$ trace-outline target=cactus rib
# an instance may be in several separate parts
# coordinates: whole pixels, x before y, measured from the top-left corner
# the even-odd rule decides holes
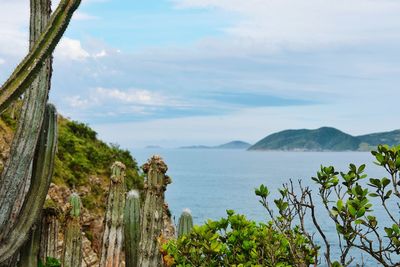
[[[48,104],[45,111],[45,118],[43,123],[40,137],[37,146],[32,168],[32,182],[15,226],[8,234],[6,238],[0,242],[0,263],[4,262],[14,254],[23,244],[27,239],[30,231],[33,225],[37,220],[43,206],[53,173],[57,139],[57,118],[55,106]]]
[[[125,202],[125,195],[126,191],[125,186],[125,170],[126,168],[124,164],[120,162],[115,162],[111,168],[111,178],[106,210],[104,231],[103,236],[100,263],[99,267],[106,267],[119,266],[122,259],[121,250],[122,252],[123,234],[123,218]]]
[[[139,266],[144,267],[162,266],[162,257],[158,241],[162,234],[163,222],[162,215],[163,217],[164,194],[166,187],[171,181],[169,177],[165,174],[167,170],[167,166],[160,156],[153,156],[142,168],[147,175],[147,179],[145,185],[145,201],[143,207],[143,213],[141,219],[141,237],[139,247]]]
[[[138,248],[140,240],[140,211],[140,196],[138,190],[131,190],[127,195],[125,208],[124,215],[124,229],[125,251],[125,261],[126,267],[138,267]]]
[[[66,29],[73,14],[80,4],[81,0],[61,0],[60,4],[51,17],[46,29],[35,44],[30,52],[17,67],[9,78],[0,89],[0,113],[5,110],[11,102],[19,97],[28,87],[32,82],[38,73],[45,60],[51,55]]]
[[[82,264],[82,240],[81,217],[80,210],[81,212],[81,201],[79,195],[73,192],[70,197],[71,210],[67,217],[67,220],[64,235],[64,243],[62,261],[62,267],[80,267]]]

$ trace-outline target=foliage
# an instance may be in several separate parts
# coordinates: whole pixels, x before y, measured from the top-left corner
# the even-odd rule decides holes
[[[318,184],[318,195],[313,194],[309,187],[304,187],[300,180],[296,187],[292,181],[288,182],[279,190],[279,197],[273,200],[271,205],[269,189],[263,184],[255,192],[271,219],[267,224],[258,224],[248,220],[242,215],[237,215],[232,211],[228,211],[228,217],[217,221],[208,221],[204,226],[195,226],[190,233],[163,245],[164,259],[168,266],[307,266],[311,264],[338,267],[365,264],[357,261],[349,251],[353,250],[366,253],[381,266],[400,266],[400,223],[398,210],[400,206],[400,146],[379,145],[372,153],[376,160],[376,164],[385,169],[390,178],[370,178],[364,173],[366,165],[357,166],[351,163],[347,172],[337,172],[333,166],[325,167],[323,165],[312,180]],[[339,259],[332,259],[331,250],[333,243],[323,230],[319,221],[323,216],[317,216],[314,201],[315,196],[323,206],[337,231],[340,254]],[[323,260],[319,258],[318,251],[322,250],[313,237],[317,232],[320,236],[324,245]],[[373,209],[383,210],[387,216],[387,221],[374,215]],[[305,227],[305,222],[310,220],[314,228],[310,231],[310,223]]]
[[[46,264],[43,264],[39,259],[38,267],[61,267],[61,264],[59,260],[54,258],[48,257],[46,259]]]
[[[268,205],[267,198],[269,194],[268,188],[262,185],[255,193],[261,197],[261,202],[268,211],[272,219],[278,227],[283,230],[297,218],[304,236],[313,236],[303,228],[307,212],[311,213],[311,218],[316,231],[320,234],[325,246],[325,261],[328,266],[347,266],[354,264],[355,258],[349,255],[351,250],[359,250],[369,255],[379,264],[383,266],[400,266],[399,258],[400,250],[400,228],[398,212],[400,195],[398,187],[400,186],[399,174],[400,168],[400,146],[390,147],[386,145],[379,145],[376,151],[372,151],[377,165],[383,167],[388,173],[390,178],[370,178],[368,183],[362,181],[368,177],[364,172],[367,165],[356,166],[350,163],[348,172],[337,172],[333,166],[326,167],[322,166],[316,177],[311,178],[319,185],[318,195],[333,224],[337,229],[340,257],[336,262],[331,259],[331,246],[332,242],[324,233],[316,215],[313,197],[309,188],[303,187],[300,181],[297,193],[292,182],[285,184],[280,191],[282,197],[274,201],[279,211],[279,216],[274,216],[273,211]],[[372,198],[377,198],[379,204],[375,204],[375,209],[380,209],[385,211],[388,220],[379,222],[373,211]],[[397,209],[392,209],[389,205],[396,205]]]
[[[65,181],[71,187],[89,184],[89,175],[97,175],[110,176],[110,164],[115,161],[120,161],[126,165],[127,169],[126,176],[126,180],[128,188],[138,187],[142,187],[142,179],[138,174],[138,169],[136,161],[132,157],[128,150],[124,150],[115,145],[108,145],[97,139],[97,133],[85,124],[60,118],[59,125],[58,150],[54,176],[55,181],[60,182]]]
[[[300,232],[298,227],[283,233],[276,229],[273,222],[265,224],[255,222],[247,219],[244,215],[235,214],[231,209],[227,211],[228,216],[217,221],[208,221],[202,226],[194,226],[193,230],[188,234],[164,244],[163,248],[165,255],[163,260],[171,266],[285,266],[300,266],[312,264],[316,255],[317,251],[312,248],[308,239]]]

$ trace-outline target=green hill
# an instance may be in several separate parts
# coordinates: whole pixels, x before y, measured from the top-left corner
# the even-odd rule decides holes
[[[376,146],[383,143],[391,145],[400,143],[400,130],[391,132],[372,134],[361,136],[353,136],[331,127],[323,127],[315,130],[302,129],[298,130],[287,130],[272,134],[261,140],[249,148],[249,150],[279,150],[320,151],[354,151]]]
[[[358,136],[361,142],[369,145],[374,147],[380,144],[386,144],[390,146],[396,145],[400,144],[400,130],[393,130],[395,131],[376,133],[366,135]]]

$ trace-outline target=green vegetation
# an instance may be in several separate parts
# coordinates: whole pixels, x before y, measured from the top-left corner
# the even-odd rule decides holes
[[[139,174],[137,164],[128,150],[124,150],[113,144],[109,145],[97,139],[97,134],[89,127],[82,123],[67,120],[60,117],[59,124],[58,150],[55,165],[55,170],[53,180],[56,184],[65,184],[71,188],[75,186],[87,186],[91,187],[91,193],[82,197],[83,206],[88,209],[94,209],[98,207],[104,208],[104,201],[105,191],[108,187],[108,178],[111,174],[111,164],[115,161],[120,161],[127,167],[126,172],[126,184],[128,189],[135,188],[142,188],[143,184],[143,179]],[[101,177],[100,183],[90,183],[90,177]]]
[[[249,148],[249,150],[278,150],[321,151],[354,151],[358,150],[363,151],[369,151],[376,148],[380,144],[384,143],[392,146],[398,144],[400,141],[400,130],[390,132],[378,133],[360,136],[353,136],[331,127],[324,127],[314,130],[300,129],[302,130],[287,130],[272,134],[261,140]]]
[[[39,262],[38,267],[61,267],[61,264],[59,260],[54,258],[48,257],[46,259],[46,264],[43,264],[39,259]]]
[[[183,235],[177,240],[173,240],[164,245],[163,248],[167,256],[164,256],[164,262],[169,266],[270,266],[308,266],[313,263],[318,251],[311,246],[310,240],[301,233],[298,227],[288,231],[284,234],[279,232],[273,222],[265,224],[257,224],[256,222],[248,220],[244,215],[235,214],[231,209],[227,211],[228,216],[218,221],[208,221],[202,226],[194,226],[193,230],[187,235]]]
[[[90,175],[105,176],[111,176],[110,169],[111,164],[115,161],[120,161],[127,167],[126,176],[126,180],[128,188],[137,188],[142,186],[142,179],[138,174],[138,169],[137,164],[128,150],[124,150],[113,144],[109,145],[97,139],[97,133],[85,124],[73,121],[70,121],[60,117],[59,122],[59,128],[58,149],[54,177],[54,181],[58,184],[66,183],[70,187],[90,184],[89,179]]]
[[[279,189],[280,196],[270,202],[270,191],[263,185],[254,191],[271,219],[267,224],[258,224],[228,210],[228,217],[217,221],[208,221],[204,226],[195,226],[191,232],[163,245],[164,261],[167,266],[308,266],[312,264],[333,267],[364,266],[362,257],[351,256],[365,253],[379,265],[389,267],[400,266],[400,223],[398,211],[400,195],[400,146],[379,145],[376,151],[371,151],[378,165],[386,170],[389,178],[371,178],[366,183],[365,165],[357,166],[350,164],[348,172],[337,172],[333,166],[325,167],[323,165],[312,180],[318,185],[318,193],[314,193],[299,181],[297,186],[291,181]],[[337,240],[331,240],[332,236],[327,236],[320,223],[323,219],[325,224],[327,219],[337,231]],[[315,202],[322,203],[327,215],[317,214]],[[331,246],[339,244],[339,257],[334,259],[331,252]],[[384,211],[387,218],[374,216],[374,209]],[[320,242],[316,242],[316,235],[320,236]]]

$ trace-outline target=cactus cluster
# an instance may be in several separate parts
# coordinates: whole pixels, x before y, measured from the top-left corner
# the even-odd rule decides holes
[[[31,229],[38,219],[48,190],[53,171],[56,148],[57,133],[56,114],[55,108],[47,103],[48,93],[50,87],[51,65],[51,54],[67,27],[72,15],[79,5],[80,0],[61,0],[58,8],[50,18],[50,0],[31,0],[30,52],[22,61],[0,89],[0,112],[4,111],[17,98],[25,92],[23,106],[16,133],[12,142],[10,156],[0,177],[0,265],[15,266],[10,263],[31,234]],[[29,190],[25,193],[25,189],[29,186]]]

